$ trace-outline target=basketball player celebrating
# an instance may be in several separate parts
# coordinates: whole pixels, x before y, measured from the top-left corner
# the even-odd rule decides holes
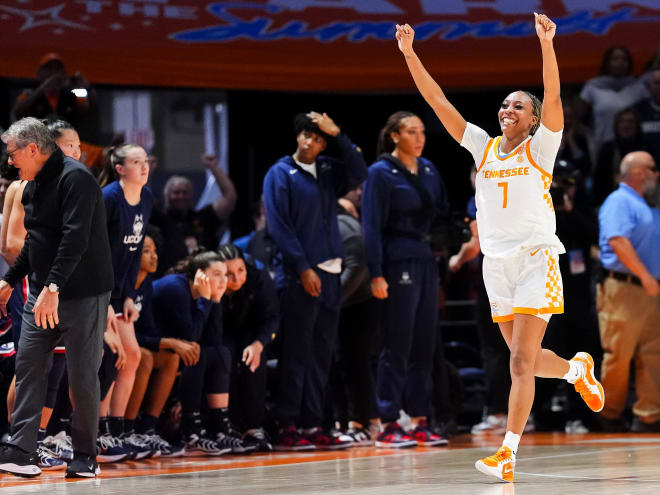
[[[549,191],[553,167],[562,136],[563,118],[558,68],[552,40],[557,27],[548,17],[535,13],[535,28],[540,41],[543,63],[544,98],[543,104],[532,94],[517,90],[505,98],[498,112],[502,136],[492,139],[485,131],[466,121],[447,99],[442,90],[428,73],[413,50],[414,30],[408,25],[397,26],[396,38],[418,89],[452,137],[471,152],[478,167],[476,183],[477,222],[481,247],[484,254],[483,275],[491,306],[493,322],[497,322],[511,352],[510,363],[512,381],[508,409],[507,430],[502,446],[495,454],[477,461],[475,466],[479,471],[505,481],[513,481],[516,451],[534,399],[534,377],[562,378],[573,384],[592,411],[600,411],[604,403],[603,388],[594,376],[592,356],[580,351],[569,362],[540,346],[551,314],[563,313],[563,292],[557,256],[566,251],[555,234],[555,216]]]

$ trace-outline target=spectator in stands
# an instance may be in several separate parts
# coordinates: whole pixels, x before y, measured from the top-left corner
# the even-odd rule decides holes
[[[578,113],[578,119],[580,121],[586,112],[590,110],[591,122],[596,147],[598,151],[602,144],[614,138],[613,125],[616,113],[625,108],[632,106],[648,96],[648,91],[642,78],[636,79],[633,75],[633,60],[630,52],[625,46],[612,46],[604,53],[600,70],[600,75],[587,81],[580,93],[581,104]]]
[[[394,448],[416,445],[425,446],[447,445],[447,440],[431,431],[428,422],[432,407],[432,372],[437,329],[439,286],[438,266],[433,256],[429,240],[433,219],[448,214],[449,207],[445,187],[437,170],[431,162],[421,156],[425,145],[425,127],[419,117],[409,112],[402,111],[391,114],[379,135],[377,161],[370,166],[362,203],[362,222],[372,291],[375,297],[384,301],[383,316],[383,346],[378,365],[377,390],[379,413],[385,430],[377,437],[376,446]],[[397,420],[405,404],[407,411],[411,416],[415,427],[410,435],[402,429]]]
[[[647,85],[650,95],[650,97],[638,103],[635,107],[640,123],[642,132],[646,140],[648,150],[652,155],[656,163],[660,163],[660,66],[651,71],[647,80]]]
[[[246,452],[255,449],[244,445],[240,439],[224,435],[216,435],[214,439],[209,438],[201,417],[202,401],[205,394],[209,409],[209,423],[218,430],[223,408],[228,406],[230,359],[228,350],[222,344],[222,334],[217,331],[217,319],[210,320],[213,307],[217,307],[226,289],[226,266],[221,255],[212,251],[206,251],[189,257],[182,265],[177,267],[177,272],[165,276],[153,283],[153,310],[156,326],[160,329],[162,336],[200,344],[199,359],[192,364],[184,367],[181,373],[180,390],[183,417],[182,430],[186,455],[207,455],[216,456],[231,452]]]
[[[96,130],[95,120],[96,104],[96,93],[84,76],[78,71],[73,76],[68,75],[64,63],[59,55],[55,53],[48,53],[42,58],[36,74],[38,85],[35,90],[26,90],[20,94],[14,106],[13,111],[17,119],[29,116],[42,119],[55,120],[61,119],[70,123],[77,129],[85,130],[84,139],[94,141]]]
[[[372,446],[380,428],[376,396],[374,371],[370,363],[378,356],[379,348],[382,304],[372,295],[370,284],[371,281],[366,261],[364,241],[360,219],[360,212],[362,196],[362,185],[339,199],[338,218],[339,230],[345,250],[344,266],[341,276],[341,307],[338,330],[338,363],[344,378],[347,403],[348,434],[357,446]]]
[[[162,253],[160,259],[158,273],[163,273],[185,258],[199,248],[216,249],[220,240],[220,230],[227,222],[236,204],[237,194],[233,183],[220,167],[216,155],[202,155],[202,162],[205,168],[211,171],[221,192],[221,198],[197,211],[193,210],[193,186],[189,179],[176,175],[169,178],[164,187],[164,196],[165,204],[163,210],[154,210],[152,223],[160,229],[164,239]]]
[[[624,156],[634,151],[647,151],[648,149],[637,115],[632,108],[625,108],[617,113],[614,119],[614,139],[603,144],[598,156],[595,168],[592,195],[595,205],[600,206],[607,196],[616,189],[620,179],[619,172],[619,166]]]
[[[646,152],[634,152],[626,155],[621,162],[621,182],[617,190],[608,196],[599,213],[600,234],[599,239],[604,278],[598,288],[598,313],[602,346],[604,351],[601,379],[607,398],[602,415],[605,430],[623,430],[621,415],[626,405],[630,364],[634,361],[637,400],[633,406],[635,417],[633,431],[660,431],[660,355],[658,351],[660,344],[660,305],[658,300],[660,292],[660,257],[657,242],[659,238],[657,220],[643,196],[654,189],[658,180],[658,171],[652,156]]]
[[[180,359],[186,367],[196,364],[199,358],[199,344],[178,339],[161,337],[161,332],[156,326],[153,311],[153,296],[152,275],[156,270],[158,262],[157,245],[160,234],[156,227],[147,226],[136,284],[135,304],[139,311],[139,317],[135,322],[135,334],[140,347],[141,357],[135,380],[125,414],[125,432],[130,435],[136,430],[140,442],[146,444],[153,452],[159,452],[162,457],[177,457],[183,455],[185,449],[181,446],[174,446],[156,434],[156,424],[172,389],[179,367]],[[144,399],[144,410],[138,425],[135,423]]]
[[[47,383],[44,371],[48,357],[60,338],[64,339],[69,357],[67,361],[69,381],[76,406],[72,428],[75,457],[66,469],[69,477],[95,477],[98,470],[95,460],[98,410],[98,376],[88,371],[98,369],[101,359],[103,333],[113,277],[102,195],[91,174],[83,165],[62,153],[46,126],[34,118],[26,118],[14,123],[2,136],[10,157],[9,163],[16,166],[22,179],[30,181],[23,195],[28,238],[16,260],[0,285],[0,311],[6,315],[6,306],[15,284],[26,275],[30,274],[30,292],[22,320],[21,339],[16,362],[16,405],[12,420],[12,445],[5,444],[0,452],[2,470],[33,476],[40,474],[35,455],[40,413],[44,403]]]
[[[337,199],[362,182],[366,175],[366,165],[360,151],[326,113],[298,114],[294,120],[297,148],[293,154],[282,158],[270,168],[265,177],[263,188],[268,230],[283,254],[287,279],[281,301],[282,314],[275,415],[279,426],[275,450],[307,450],[317,448],[340,449],[350,445],[321,429],[325,390],[334,349],[340,306],[340,275],[342,268],[343,248],[337,222]],[[322,154],[331,140],[337,145],[341,158],[337,159]],[[299,434],[297,427],[303,428],[303,435]]]
[[[226,258],[227,272],[227,289],[222,301],[223,343],[231,355],[231,368],[229,414],[248,444],[255,445],[258,451],[272,451],[272,446],[264,430],[267,368],[264,350],[273,339],[279,328],[279,300],[272,281],[267,271],[256,267],[253,263],[247,262],[241,250],[230,243],[219,247],[219,253]],[[229,427],[231,422],[225,422],[225,434],[230,434]]]

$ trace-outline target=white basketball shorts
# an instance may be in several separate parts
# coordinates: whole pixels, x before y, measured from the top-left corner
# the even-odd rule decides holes
[[[564,309],[563,290],[562,282],[558,261],[558,250],[553,247],[539,247],[509,258],[501,258],[484,257],[483,264],[483,276],[490,303],[492,319],[495,323],[514,320],[514,314],[528,314],[537,316],[547,322],[553,314],[563,313]]]

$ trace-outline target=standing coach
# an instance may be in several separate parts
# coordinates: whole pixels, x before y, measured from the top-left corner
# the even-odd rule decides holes
[[[29,294],[23,315],[21,337],[16,362],[16,399],[11,428],[11,442],[0,447],[0,471],[30,477],[40,474],[36,456],[37,434],[46,392],[48,360],[57,342],[62,338],[67,350],[68,376],[75,406],[72,427],[74,458],[67,468],[66,477],[93,477],[100,472],[95,459],[99,400],[99,385],[97,372],[101,361],[103,337],[113,277],[104,206],[101,192],[93,176],[83,164],[63,155],[46,127],[36,119],[27,117],[16,122],[0,137],[6,145],[10,164],[18,168],[20,179],[29,181],[22,199],[25,209],[25,225],[28,235],[23,248],[13,265],[0,283],[0,312],[6,315],[6,304],[17,281],[29,274]]]

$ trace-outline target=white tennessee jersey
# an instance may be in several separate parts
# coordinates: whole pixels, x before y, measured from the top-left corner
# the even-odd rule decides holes
[[[556,247],[559,253],[564,253],[565,249],[555,233],[556,229],[555,214],[549,190],[552,182],[552,172],[563,132],[552,132],[541,124],[536,133],[523,141],[516,149],[505,155],[500,152],[500,144],[502,137],[492,138],[482,129],[468,122],[460,145],[471,152],[477,166],[476,189],[477,224],[481,248],[484,255],[495,258],[506,258],[540,246]]]

